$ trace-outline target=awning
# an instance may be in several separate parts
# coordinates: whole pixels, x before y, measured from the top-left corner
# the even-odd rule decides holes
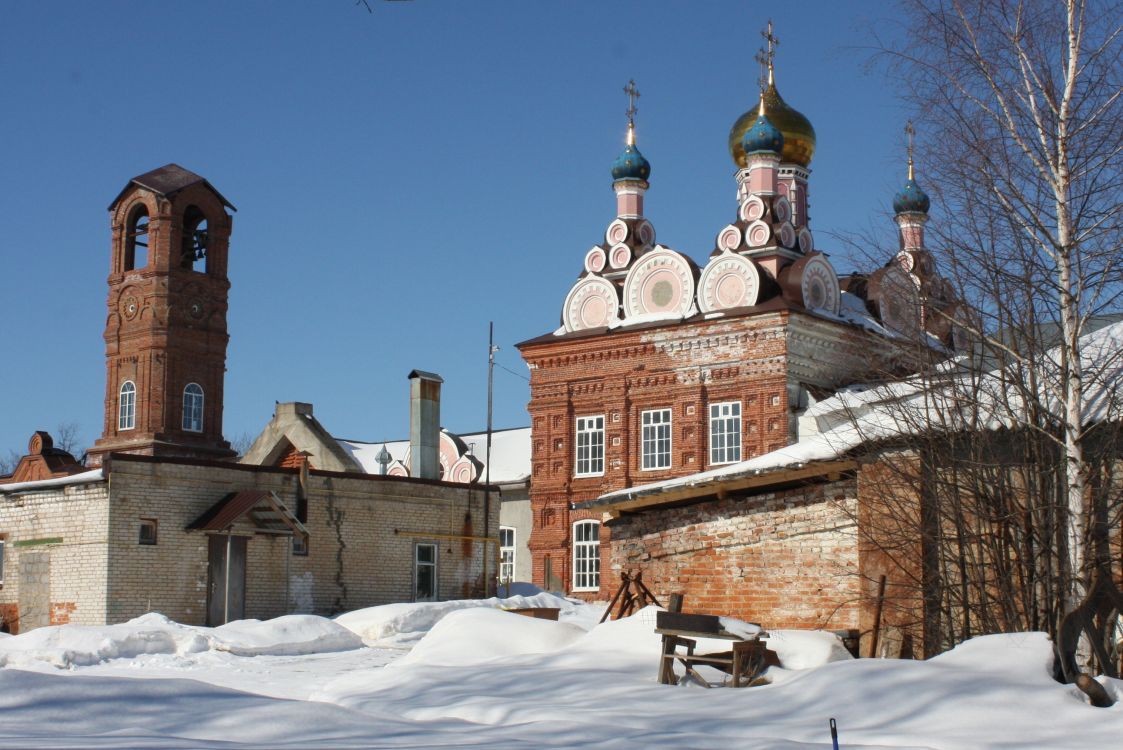
[[[257,533],[280,535],[297,535],[307,538],[309,532],[273,491],[253,490],[244,490],[228,494],[193,522],[187,526],[187,530],[211,531],[223,531],[229,528],[243,517],[247,517],[254,527]]]

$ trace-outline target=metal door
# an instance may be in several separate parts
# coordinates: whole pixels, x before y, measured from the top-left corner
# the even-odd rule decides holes
[[[247,537],[214,534],[209,536],[208,594],[207,617],[207,626],[217,626],[227,622],[244,618],[246,561]]]

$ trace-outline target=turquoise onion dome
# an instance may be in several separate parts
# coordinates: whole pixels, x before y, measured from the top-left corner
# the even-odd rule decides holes
[[[748,154],[763,152],[769,152],[778,155],[782,153],[784,142],[783,133],[772,123],[762,111],[758,116],[751,127],[745,131],[741,141],[744,152]]]
[[[651,169],[650,164],[633,143],[629,143],[612,164],[612,176],[615,181],[628,180],[647,181],[650,175]]]
[[[893,200],[893,207],[896,214],[909,213],[928,213],[930,206],[929,196],[924,192],[910,174],[902,189],[896,194]]]

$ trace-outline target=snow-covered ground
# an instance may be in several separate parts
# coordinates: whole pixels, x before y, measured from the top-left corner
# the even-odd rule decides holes
[[[841,748],[1060,748],[1117,747],[1123,734],[1123,702],[1110,709],[1091,708],[1073,687],[1056,684],[1049,676],[1050,645],[1042,633],[982,637],[927,662],[852,660],[828,633],[774,631],[768,641],[785,666],[768,671],[773,684],[737,690],[696,685],[662,686],[655,681],[658,647],[653,608],[597,627],[602,608],[539,594],[481,601],[391,605],[352,612],[332,620],[299,614],[265,622],[243,621],[214,629],[180,625],[153,613],[121,625],[101,627],[58,626],[0,639],[0,748],[419,748],[442,747],[515,748],[831,748],[828,719],[837,719]],[[500,610],[520,606],[559,606],[560,622],[533,620]],[[1111,694],[1123,700],[1123,681],[1102,679]]]

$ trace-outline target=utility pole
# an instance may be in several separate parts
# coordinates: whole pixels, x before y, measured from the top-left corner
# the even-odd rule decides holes
[[[484,536],[490,536],[490,471],[493,425],[492,421],[493,413],[493,373],[495,361],[494,355],[498,348],[494,343],[494,323],[489,321],[488,365],[487,421],[486,428],[485,470],[484,525]],[[485,582],[485,595],[490,594],[490,587]],[[500,568],[496,567],[496,577],[498,578]],[[485,548],[485,558],[488,553]]]

